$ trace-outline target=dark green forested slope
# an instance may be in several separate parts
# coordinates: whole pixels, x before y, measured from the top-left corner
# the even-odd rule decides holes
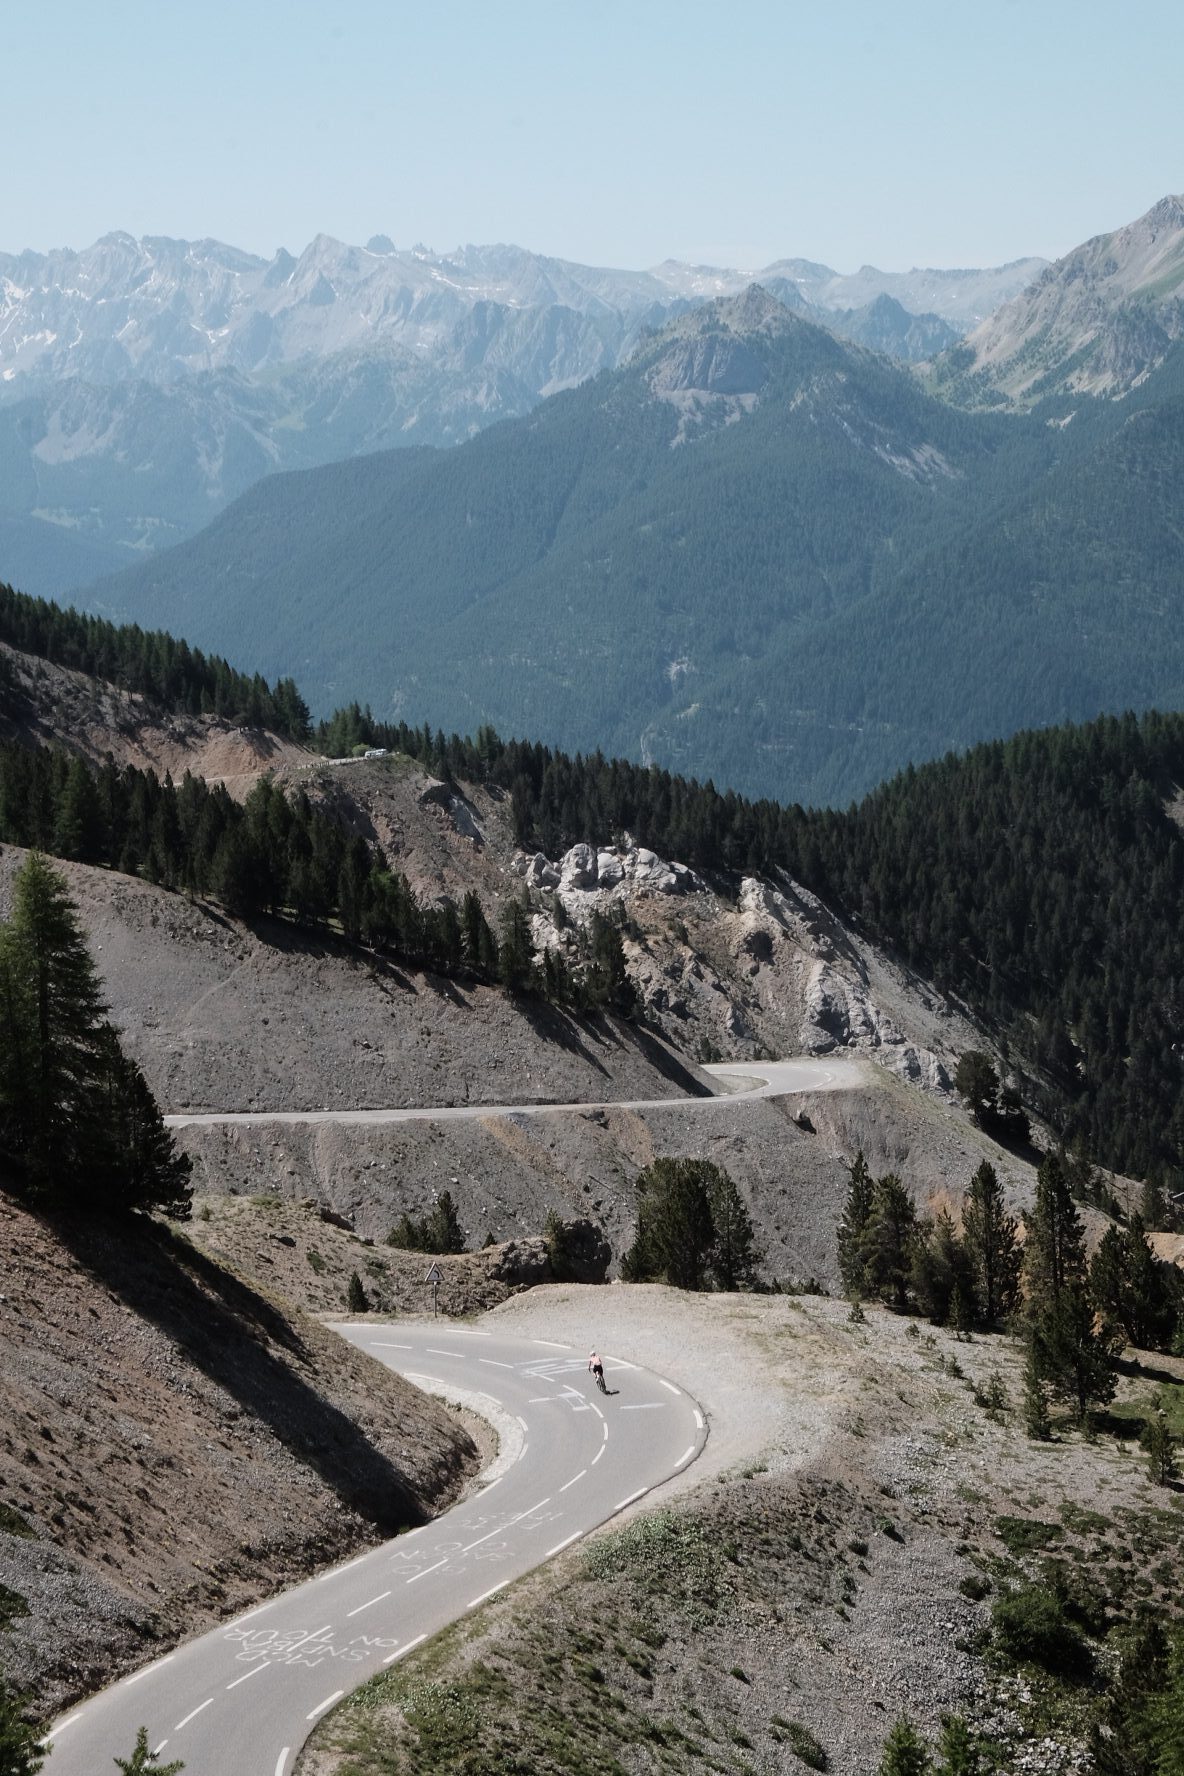
[[[494,782],[509,792],[518,841],[554,856],[571,844],[630,829],[645,844],[728,881],[744,870],[787,870],[930,979],[974,1007],[1010,1049],[1055,1127],[1108,1165],[1184,1186],[1184,715],[1126,716],[1018,735],[898,775],[844,813],[757,801],[601,753],[575,758],[536,743],[504,742],[487,726],[472,740],[378,721],[354,704],[319,726],[314,743],[334,756],[371,743],[411,752],[440,774]],[[312,918],[334,917],[364,938],[424,959],[455,961],[460,939],[454,914],[418,908],[404,886],[314,811],[262,786],[244,810],[190,782],[173,791],[140,772],[90,774],[75,761],[0,753],[0,837],[110,864],[215,895],[247,913],[280,905]],[[49,644],[76,620],[30,601],[25,628]],[[112,657],[135,651],[134,633],[111,631]],[[162,700],[186,708],[193,688],[177,687]]]
[[[708,309],[654,338],[627,369],[603,376],[447,453],[401,452],[265,482],[193,541],[99,588],[103,608],[184,631],[273,675],[296,674],[318,711],[360,694],[383,716],[539,734],[570,749],[599,747],[783,799],[846,801],[901,765],[1022,726],[1184,701],[1184,626],[1174,621],[1184,580],[1184,545],[1176,516],[1184,475],[1182,353],[1122,403],[1085,402],[1020,419],[958,413],[927,396],[906,372],[755,298],[745,309]]]

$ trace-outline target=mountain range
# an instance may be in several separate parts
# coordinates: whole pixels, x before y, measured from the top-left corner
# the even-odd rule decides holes
[[[361,249],[320,236],[297,258],[281,250],[270,261],[221,244],[111,234],[84,251],[0,256],[0,572],[35,591],[60,594],[196,531],[263,475],[413,443],[454,445],[496,419],[525,415],[542,398],[626,361],[644,335],[685,310],[744,289],[754,273],[669,263],[638,273],[577,265],[506,246],[467,247],[449,255],[399,250],[383,236]],[[881,273],[868,266],[848,278],[812,261],[788,258],[762,270],[760,280],[783,302],[860,342],[910,361],[930,358],[1030,280],[1045,262],[1031,259],[993,270]]]
[[[904,764],[1026,726],[1184,700],[1184,650],[1174,638],[1184,553],[1174,516],[1184,465],[1181,351],[1170,345],[1120,401],[1060,388],[1037,412],[964,410],[929,390],[912,370],[850,343],[756,286],[683,314],[640,344],[629,364],[548,399],[524,418],[491,429],[453,451],[391,451],[297,476],[267,478],[192,541],[92,590],[93,604],[121,618],[185,631],[201,646],[235,652],[268,675],[294,674],[319,710],[358,694],[379,714],[474,732],[483,723],[585,752],[602,747],[763,796],[844,803]],[[1078,279],[1073,254],[1019,302],[1042,303]]]

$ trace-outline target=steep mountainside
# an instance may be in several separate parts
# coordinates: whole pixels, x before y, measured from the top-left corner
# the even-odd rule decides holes
[[[262,484],[194,541],[92,591],[93,603],[120,617],[179,629],[270,674],[293,671],[320,710],[354,694],[379,713],[474,732],[481,722],[585,751],[601,748],[784,800],[846,801],[898,767],[1013,728],[1179,699],[1182,661],[1167,616],[1179,591],[1180,536],[1170,514],[1179,480],[1180,367],[1171,358],[1118,408],[1104,403],[1058,428],[1015,416],[962,414],[927,396],[909,373],[850,346],[756,290],[680,317],[640,349],[633,362],[447,454],[388,455]]]
[[[541,397],[625,361],[648,329],[711,297],[741,290],[752,274],[668,265],[637,273],[578,266],[509,247],[468,247],[448,256],[398,249],[381,237],[362,250],[319,236],[298,259],[282,251],[270,262],[222,245],[112,235],[81,253],[0,255],[0,575],[43,595],[55,595],[192,533],[263,475],[409,444],[453,445],[495,420],[527,413]],[[784,300],[865,344],[909,360],[934,354],[1035,274],[1039,260],[991,271],[882,274],[867,267],[852,280],[805,261],[785,261],[770,271],[771,285]]]
[[[1137,221],[1088,241],[1046,269],[1028,289],[1000,307],[934,367],[933,385],[963,405],[1030,407],[1047,398],[1089,395],[1121,396],[1140,383],[1184,334],[1184,197],[1168,195]]]
[[[166,1229],[139,1217],[120,1228],[39,1218],[9,1198],[0,1177],[0,1588],[5,1618],[0,1667],[14,1689],[31,1689],[42,1717],[148,1659],[181,1637],[423,1517],[450,1501],[476,1464],[476,1451],[453,1417],[393,1375]]]

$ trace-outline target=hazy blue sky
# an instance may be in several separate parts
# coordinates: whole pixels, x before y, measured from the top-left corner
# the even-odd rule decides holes
[[[166,0],[57,0],[57,5],[5,5],[0,33],[7,151],[0,211],[0,250],[86,244],[108,230],[216,237],[262,252],[299,249],[321,231],[355,242],[386,232],[400,245],[506,241],[594,263],[641,267],[669,257],[756,267],[782,255],[806,255],[837,267],[992,264],[1033,252],[1053,256],[1184,188],[1180,79],[1184,10],[1179,0],[1006,0],[828,4],[623,0],[576,5],[564,0],[336,0],[215,0],[183,7]]]

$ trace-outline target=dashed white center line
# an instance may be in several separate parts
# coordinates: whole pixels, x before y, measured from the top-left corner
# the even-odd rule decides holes
[[[596,1455],[594,1456],[590,1465],[593,1466],[599,1461],[604,1454],[606,1449],[606,1443],[602,1443],[602,1444]]]
[[[170,1654],[165,1656],[126,1679],[123,1687],[130,1687],[153,1672],[158,1670],[174,1658],[176,1654]]]
[[[606,1421],[602,1425],[602,1430],[603,1434],[602,1441],[606,1442],[609,1435],[609,1429]]]
[[[577,1531],[568,1537],[549,1551],[544,1558],[549,1559],[581,1538],[583,1531]]]
[[[315,1720],[322,1714],[337,1700],[345,1693],[340,1689],[327,1698],[305,1717],[309,1721]]]
[[[269,1666],[272,1661],[266,1660],[256,1665],[242,1676],[234,1680],[226,1686],[226,1690],[231,1690],[246,1682],[255,1675]]]
[[[454,1350],[432,1347],[425,1347],[425,1354],[436,1354],[459,1358],[464,1354]]]
[[[353,1610],[347,1612],[347,1620],[368,1609],[377,1603],[384,1600],[392,1594],[389,1589]]]
[[[160,1742],[152,1751],[152,1758],[157,1761],[161,1753],[169,1743],[167,1738]]]
[[[274,1776],[284,1776],[285,1766],[290,1752],[290,1748],[284,1747],[280,1754],[275,1769]]]
[[[511,1582],[508,1578],[492,1588],[470,1603],[467,1608],[471,1610],[488,1600]]]
[[[561,1493],[565,1491],[575,1484],[586,1475],[588,1471],[586,1467],[559,1489]]]
[[[570,1344],[536,1338],[531,1341],[537,1345],[563,1350],[570,1350],[573,1348]]]
[[[479,1358],[479,1362],[488,1366],[494,1366],[506,1369],[514,1369],[513,1364],[493,1359]]]
[[[409,1584],[413,1583],[435,1571],[447,1564],[447,1556],[432,1566],[422,1571],[406,1581]]]
[[[615,1509],[619,1511],[643,1497],[648,1489],[643,1487],[618,1504]]]
[[[375,1341],[369,1343],[368,1348],[373,1350],[380,1349],[390,1349],[408,1351],[414,1348],[408,1344],[396,1343],[385,1341]]]
[[[675,1468],[680,1468],[684,1465],[691,1459],[695,1452],[694,1445],[691,1444],[675,1464]]]
[[[189,1714],[176,1724],[173,1731],[178,1732],[191,1722],[192,1720],[213,1702],[214,1698],[212,1696],[196,1708]]]
[[[326,1625],[316,1631],[312,1631],[304,1636],[291,1647],[287,1649],[289,1655],[308,1642],[318,1638],[330,1631],[330,1625]]]
[[[382,1664],[388,1665],[402,1658],[427,1638],[426,1634],[421,1634],[393,1653],[383,1659]]]
[[[682,1398],[682,1392],[678,1387],[663,1378],[658,1377],[660,1384],[670,1392],[678,1397]]]

